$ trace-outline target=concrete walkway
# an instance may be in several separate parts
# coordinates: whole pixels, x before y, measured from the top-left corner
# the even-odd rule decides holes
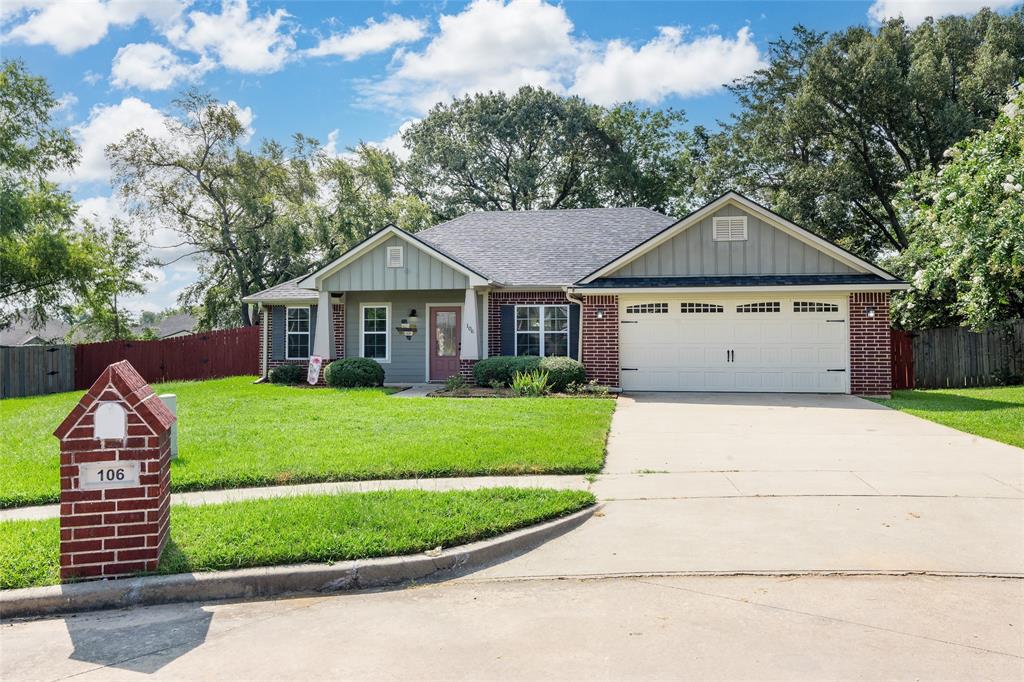
[[[574,489],[588,489],[589,482],[582,476],[537,475],[533,476],[504,476],[401,479],[337,482],[202,491],[171,494],[172,505],[194,506],[245,500],[297,496],[301,495],[412,489],[433,491],[466,490],[495,487],[532,487]],[[0,521],[23,519],[43,519],[59,517],[59,505],[43,505],[0,510]]]
[[[392,394],[391,397],[404,398],[416,398],[427,397],[432,393],[442,389],[444,387],[437,384],[424,383],[420,384],[415,384],[410,386],[402,384],[407,387],[402,390]]]

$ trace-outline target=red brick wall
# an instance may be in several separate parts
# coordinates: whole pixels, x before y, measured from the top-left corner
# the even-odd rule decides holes
[[[888,292],[865,292],[849,294],[850,344],[850,383],[852,394],[888,396],[891,392],[891,341]],[[876,310],[874,317],[868,317],[867,309],[872,307]]]
[[[501,356],[501,305],[533,305],[564,304],[569,303],[562,290],[554,291],[491,291],[489,295],[488,312],[488,356]]]
[[[470,383],[474,382],[473,369],[474,365],[479,361],[477,360],[460,359],[459,364],[459,374]]]
[[[585,296],[582,312],[582,322],[583,354],[582,361],[586,369],[588,378],[606,386],[619,387],[619,310],[618,297],[613,295]],[[599,319],[596,312],[603,309],[603,318]]]

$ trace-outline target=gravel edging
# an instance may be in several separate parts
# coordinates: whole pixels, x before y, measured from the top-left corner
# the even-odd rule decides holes
[[[416,580],[447,577],[477,570],[512,555],[523,553],[580,525],[601,508],[600,503],[571,514],[487,539],[444,550],[435,557],[424,554],[340,562],[332,564],[303,564],[98,581],[0,591],[0,616],[3,620],[67,613],[179,602],[263,598],[289,594],[324,593],[391,586]]]

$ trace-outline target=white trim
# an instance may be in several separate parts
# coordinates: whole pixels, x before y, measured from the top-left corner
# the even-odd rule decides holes
[[[461,324],[464,306],[463,303],[427,303],[425,306],[427,321],[425,345],[425,352],[424,356],[425,360],[424,376],[427,383],[431,382],[430,375],[430,339],[432,319],[431,308],[435,308],[456,307],[460,309],[460,318],[459,343],[461,344],[462,340],[461,333]]]
[[[265,306],[290,306],[313,305],[319,301],[316,292],[311,292],[312,297],[308,298],[274,299],[266,299],[252,296],[242,299],[242,303],[253,304],[257,304]]]
[[[349,263],[391,237],[397,237],[418,248],[427,251],[432,257],[466,276],[469,280],[469,286],[480,286],[492,283],[480,275],[439,252],[428,244],[416,239],[409,234],[391,224],[351,249],[334,261],[317,271],[297,282],[297,286],[302,287],[320,289],[323,280],[336,272]]]
[[[711,214],[727,205],[731,204],[756,215],[760,218],[796,238],[857,269],[875,274],[889,280],[895,280],[893,275],[852,254],[762,207],[734,192],[730,192],[692,213],[688,216],[582,279],[577,283],[587,284],[631,262],[701,221]]]
[[[384,332],[386,344],[386,354],[384,358],[371,358],[382,364],[389,364],[391,361],[391,336],[392,310],[390,302],[369,302],[365,303],[360,303],[359,314],[359,353],[360,357],[365,357],[365,319],[364,310],[367,308],[378,308],[382,307],[386,309],[385,331]]]
[[[642,294],[670,293],[675,294],[721,292],[781,292],[792,291],[796,292],[811,291],[884,291],[905,290],[911,288],[908,283],[892,283],[864,284],[838,284],[832,285],[810,284],[805,285],[743,286],[671,287],[575,288],[569,288],[570,292],[577,295],[593,296],[608,295],[620,295],[633,293]]]
[[[285,360],[308,360],[312,352],[311,345],[309,339],[312,329],[311,311],[309,306],[303,306],[286,306],[284,337],[284,356]],[[298,310],[305,310],[307,313],[307,354],[304,356],[290,356],[289,351],[289,335],[301,335],[303,332],[291,332],[288,327],[288,311],[293,309]]]
[[[484,290],[482,304],[481,339],[481,359],[487,359],[489,356],[489,342],[490,332],[489,323],[490,319],[489,308],[489,302],[490,290]]]
[[[528,303],[516,304],[513,319],[514,326],[518,327],[518,309],[523,308],[541,308],[541,312],[539,322],[540,326],[537,331],[520,331],[514,327],[514,355],[518,357],[518,338],[520,334],[539,334],[539,356],[544,358],[544,334],[566,334],[566,350],[567,356],[571,357],[571,304],[567,301],[566,303],[546,304],[532,304]],[[544,308],[565,308],[566,314],[566,330],[562,332],[549,332],[544,329]]]

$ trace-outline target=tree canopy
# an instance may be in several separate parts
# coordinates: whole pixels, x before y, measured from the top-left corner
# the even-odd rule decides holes
[[[912,290],[896,298],[892,311],[897,322],[910,329],[963,324],[982,330],[1000,321],[1024,317],[1024,121],[1024,83],[1015,89],[991,129],[972,135],[947,151],[949,161],[936,171],[929,169],[910,177],[896,203],[908,226],[909,246],[890,264],[914,284]]]
[[[944,150],[976,129],[984,129],[995,118],[1005,90],[1019,78],[1024,57],[1024,25],[1021,12],[1004,17],[984,9],[970,18],[952,16],[924,22],[912,29],[899,19],[886,22],[876,31],[857,26],[828,36],[797,26],[792,37],[771,43],[768,66],[731,86],[742,108],[719,134],[698,133],[702,173],[698,189],[705,199],[732,188],[759,198],[789,218],[866,257],[907,248],[909,241],[907,224],[894,202],[901,181],[914,172],[939,169]]]

